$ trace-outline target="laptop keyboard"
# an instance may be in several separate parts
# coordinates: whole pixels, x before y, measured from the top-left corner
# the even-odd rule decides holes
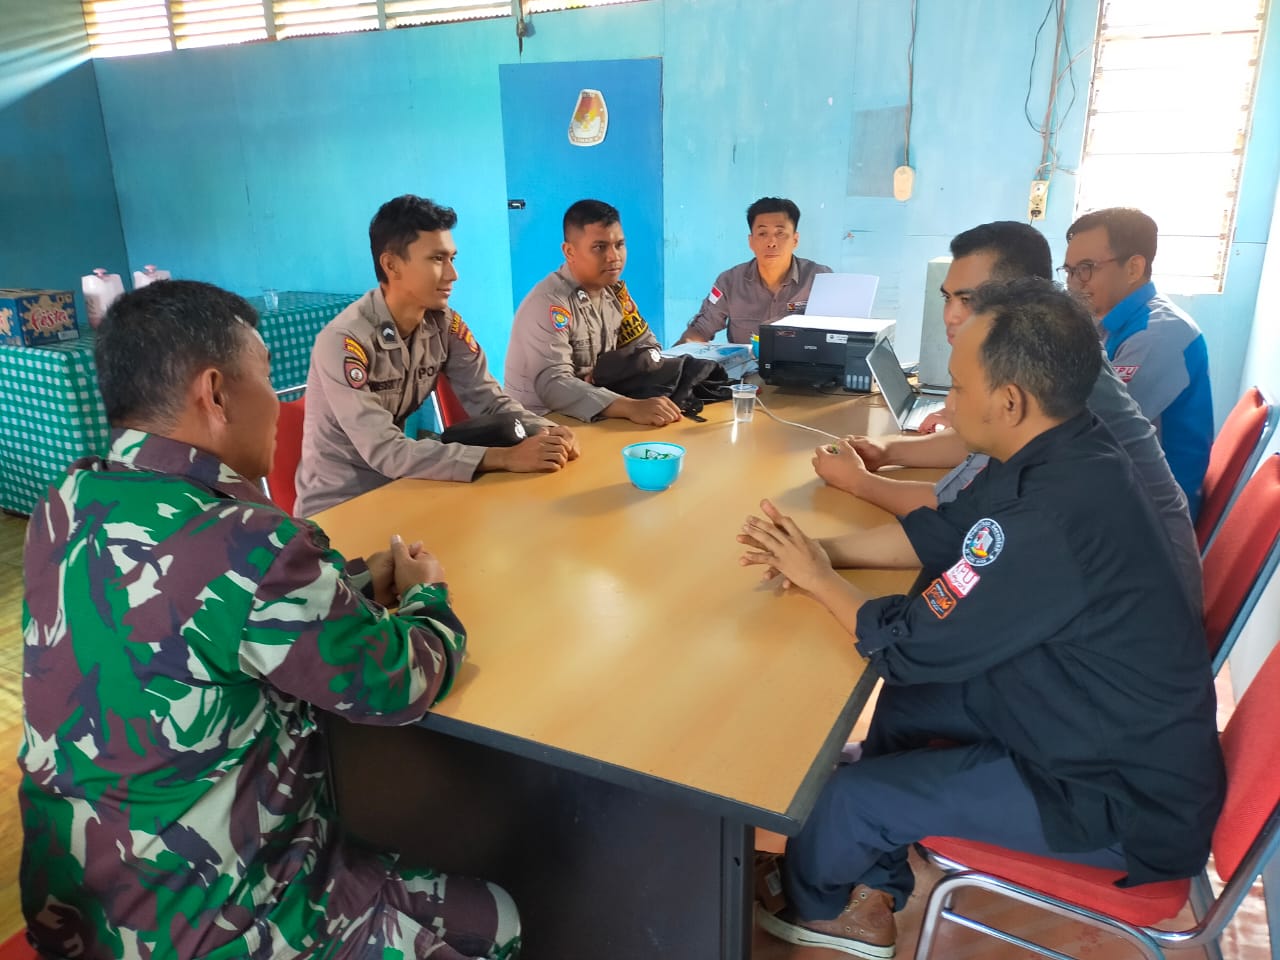
[[[924,401],[918,398],[904,423],[904,430],[916,431],[923,420],[933,413],[941,411],[945,406],[945,399]]]

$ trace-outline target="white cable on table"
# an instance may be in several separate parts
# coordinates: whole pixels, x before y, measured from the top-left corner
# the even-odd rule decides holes
[[[770,418],[780,423],[816,433],[832,440],[838,441],[842,438],[817,428],[804,424],[783,419],[774,414],[757,394],[755,401]]]

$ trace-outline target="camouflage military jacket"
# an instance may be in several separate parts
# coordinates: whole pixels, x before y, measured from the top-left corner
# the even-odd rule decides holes
[[[173,440],[134,431],[117,431],[108,458],[80,460],[34,509],[25,545],[23,778],[20,795],[25,841],[20,879],[25,916],[42,953],[80,957],[201,958],[326,956],[338,948],[343,930],[369,908],[387,870],[373,860],[351,869],[335,836],[317,708],[366,724],[404,724],[418,719],[447,690],[465,651],[465,633],[450,608],[445,584],[419,585],[406,590],[397,616],[364,597],[319,528],[270,507],[255,486],[209,455]]]

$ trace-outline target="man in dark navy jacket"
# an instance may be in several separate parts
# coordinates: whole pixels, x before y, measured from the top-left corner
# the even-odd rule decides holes
[[[748,518],[743,563],[766,565],[766,574],[809,593],[847,627],[885,684],[860,761],[838,766],[800,834],[789,842],[781,877],[789,906],[777,915],[761,912],[761,925],[783,939],[873,958],[893,957],[896,932],[891,911],[903,907],[914,885],[906,848],[925,835],[955,836],[1122,871],[1124,885],[1191,876],[1203,867],[1226,783],[1215,728],[1215,701],[1206,643],[1191,604],[1182,594],[1167,539],[1133,464],[1085,406],[1101,362],[1092,323],[1083,306],[1045,281],[1025,280],[980,288],[978,308],[954,340],[948,405],[954,426],[971,450],[990,455],[992,464],[953,503],[917,510],[888,527],[824,541],[812,540],[765,501],[766,519]],[[916,594],[869,599],[832,569],[888,559],[899,566],[923,565],[925,588]]]

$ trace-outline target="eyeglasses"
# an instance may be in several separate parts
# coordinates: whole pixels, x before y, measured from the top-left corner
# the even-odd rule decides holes
[[[1057,268],[1068,280],[1075,279],[1086,284],[1091,278],[1095,270],[1100,266],[1107,263],[1119,262],[1119,258],[1109,258],[1101,261],[1084,260],[1074,265],[1063,265]]]

